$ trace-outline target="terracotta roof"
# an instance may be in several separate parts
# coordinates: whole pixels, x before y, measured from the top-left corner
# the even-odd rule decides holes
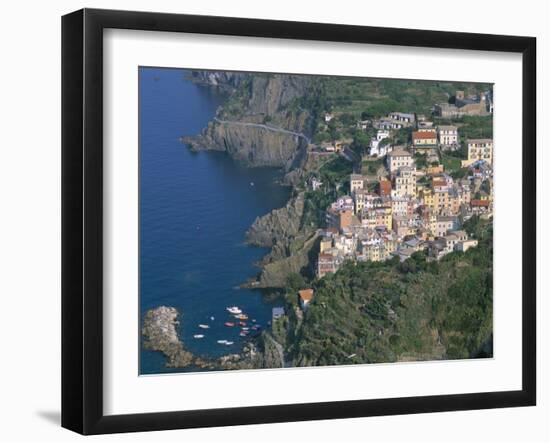
[[[435,139],[436,137],[435,133],[434,132],[426,131],[416,131],[412,133],[413,140],[422,139]]]
[[[490,205],[490,201],[488,200],[480,200],[474,199],[470,201],[471,206],[487,207]]]
[[[302,300],[306,301],[310,301],[313,297],[314,292],[313,289],[304,289],[299,291],[299,296]]]

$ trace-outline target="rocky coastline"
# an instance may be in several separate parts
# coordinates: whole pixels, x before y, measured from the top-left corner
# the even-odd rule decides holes
[[[178,335],[178,327],[183,316],[175,307],[161,306],[148,310],[144,316],[142,330],[144,349],[161,352],[166,358],[166,366],[170,368],[177,368],[181,369],[194,367],[202,369],[215,370],[225,370],[252,369],[282,367],[284,363],[280,360],[277,344],[268,332],[263,332],[260,338],[246,342],[241,352],[225,355],[216,359],[197,356],[186,349],[184,343]]]
[[[282,184],[294,187],[303,179],[303,175],[310,169],[314,169],[316,163],[308,156],[307,148],[312,130],[311,124],[312,116],[311,111],[295,105],[312,87],[308,77],[288,75],[251,76],[220,72],[197,72],[192,74],[192,79],[199,84],[222,89],[230,92],[226,103],[218,109],[216,116],[199,135],[181,137],[181,141],[194,151],[207,150],[225,151],[236,161],[248,167],[261,167],[265,166],[281,168],[284,174]],[[316,246],[317,234],[315,230],[302,228],[302,220],[304,209],[304,192],[295,192],[285,206],[256,219],[246,233],[246,241],[251,245],[270,248],[270,252],[258,263],[260,271],[257,277],[243,284],[242,287],[266,288],[280,288],[285,286],[288,275],[309,271],[311,250]]]
[[[279,167],[284,173],[281,185],[292,186],[294,191],[286,205],[256,219],[245,234],[247,243],[254,246],[270,248],[270,252],[258,263],[260,270],[258,275],[241,286],[268,289],[275,289],[284,287],[290,274],[307,272],[310,265],[310,255],[318,245],[318,235],[315,229],[304,229],[302,222],[304,211],[304,191],[297,192],[295,186],[302,181],[304,172],[314,166],[307,153],[307,147],[310,142],[312,114],[308,110],[296,105],[300,98],[305,95],[311,86],[307,77],[287,75],[248,76],[247,74],[199,71],[190,73],[190,78],[193,82],[212,88],[227,96],[226,102],[218,110],[215,117],[199,135],[182,136],[180,141],[194,151],[208,150],[225,151],[236,161],[248,167]],[[143,320],[142,335],[145,349],[161,352],[166,358],[166,366],[172,368],[197,368],[209,370],[274,368],[285,366],[285,357],[281,345],[267,329],[260,336],[245,343],[240,353],[226,355],[216,359],[195,355],[186,348],[178,333],[179,323],[184,315],[175,308],[168,306],[159,306],[146,312]]]
[[[197,83],[223,91],[229,95],[224,105],[219,108],[216,116],[199,135],[183,136],[180,140],[194,150],[212,150],[225,151],[236,161],[249,167],[279,167],[289,172],[295,166],[296,160],[303,158],[312,130],[312,116],[310,111],[296,106],[297,100],[306,94],[310,85],[307,78],[289,75],[254,75],[218,72],[193,72],[190,77]]]

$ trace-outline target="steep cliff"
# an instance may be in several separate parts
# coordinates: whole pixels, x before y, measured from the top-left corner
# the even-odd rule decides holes
[[[272,247],[283,239],[288,239],[297,235],[300,229],[300,224],[304,209],[304,194],[300,193],[295,197],[290,199],[285,207],[273,210],[268,214],[257,218],[247,232],[246,237],[248,243],[256,246],[265,247]]]
[[[274,210],[270,213],[256,219],[246,234],[247,242],[253,245],[264,247],[270,247],[271,251],[260,262],[261,271],[254,286],[264,288],[280,288],[285,286],[289,274],[300,273],[311,273],[310,265],[312,261],[312,254],[318,246],[318,235],[316,230],[312,228],[306,228],[301,224],[304,212],[304,193],[302,192],[289,200],[285,207]]]
[[[311,77],[280,74],[257,74],[253,75],[211,72],[193,73],[193,77],[206,84],[222,88],[231,93],[224,104],[219,110],[216,116],[198,136],[183,136],[182,141],[196,150],[206,149],[227,151],[234,159],[248,166],[263,166],[282,167],[288,170],[292,169],[296,158],[302,157],[311,135],[313,118],[311,111],[300,106],[301,100],[314,91],[315,83]]]

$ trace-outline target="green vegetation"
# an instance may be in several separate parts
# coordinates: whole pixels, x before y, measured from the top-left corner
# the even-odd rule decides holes
[[[415,164],[417,169],[424,169],[428,166],[427,157],[425,154],[422,154],[418,152],[414,154],[414,158]]]
[[[379,169],[383,164],[384,160],[383,158],[379,158],[375,160],[367,160],[363,161],[362,166],[362,174],[371,175],[375,175]]]
[[[465,167],[466,168],[461,168],[450,172],[451,177],[456,180],[459,179],[466,177],[469,173],[469,168]]]
[[[407,80],[380,79],[333,77],[322,78],[324,98],[328,110],[338,113],[352,114],[357,118],[367,119],[382,116],[394,111],[417,113],[430,115],[433,103],[447,102],[452,95],[458,90],[464,90],[467,94],[478,93],[491,87],[486,84],[466,84],[462,83]]]
[[[353,168],[352,164],[349,161],[342,157],[336,157],[324,165],[323,165],[319,171],[320,177],[321,175],[321,180],[332,188],[336,188],[338,184],[349,181],[349,176],[352,172]]]
[[[446,172],[451,173],[452,173],[461,169],[461,159],[458,157],[446,153],[442,153],[441,157],[441,161],[443,165]]]
[[[287,341],[287,352],[297,366],[367,363],[431,359],[457,359],[475,357],[482,346],[492,338],[492,223],[475,217],[465,223],[464,229],[480,241],[479,246],[464,253],[453,252],[438,262],[427,261],[424,252],[416,253],[402,264],[396,259],[381,263],[369,262],[346,262],[337,273],[311,282],[316,294],[313,301],[301,322],[290,312],[287,332],[294,338]],[[293,284],[286,289],[288,299],[295,297],[297,286]]]
[[[325,222],[325,212],[327,208],[334,200],[336,196],[335,196],[334,192],[326,192],[323,190],[319,189],[315,191],[306,191],[304,198],[304,211],[302,216],[301,225],[316,228],[324,226]]]

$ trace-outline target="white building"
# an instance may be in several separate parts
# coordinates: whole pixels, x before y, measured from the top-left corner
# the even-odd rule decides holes
[[[448,125],[438,126],[439,144],[447,146],[453,146],[458,144],[458,129],[456,126]]]
[[[415,164],[412,156],[409,152],[402,149],[395,149],[387,155],[387,166],[391,173],[397,172],[400,168],[405,167],[411,167]]]

